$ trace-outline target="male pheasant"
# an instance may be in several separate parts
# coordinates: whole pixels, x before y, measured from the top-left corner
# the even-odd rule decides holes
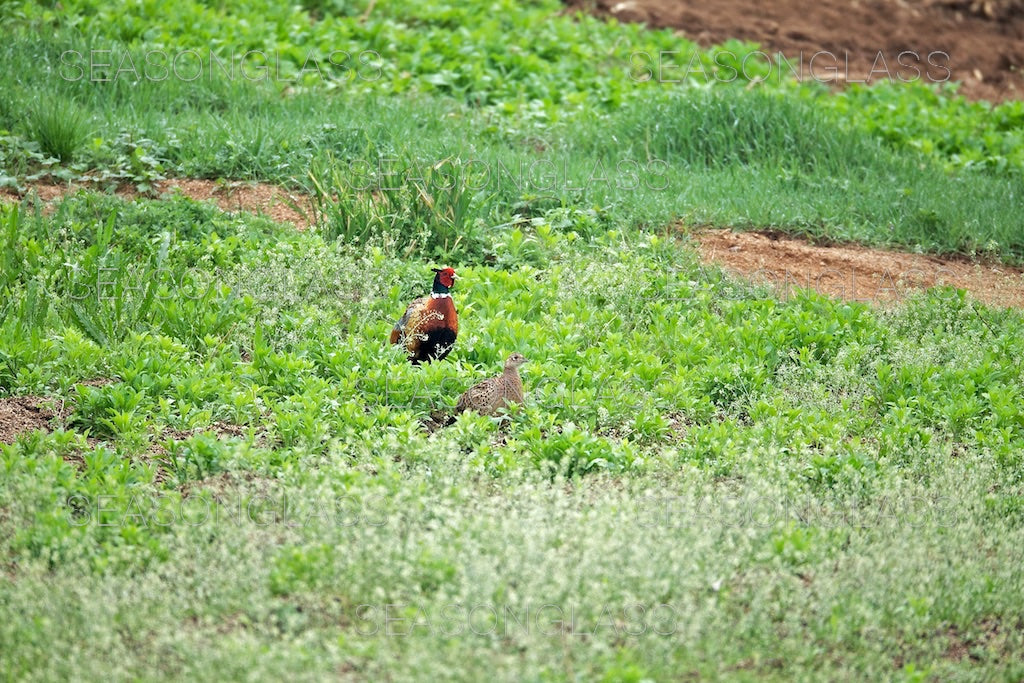
[[[509,407],[512,403],[521,404],[525,401],[522,382],[517,369],[526,361],[525,357],[518,353],[514,353],[505,361],[504,370],[502,374],[480,382],[463,393],[459,399],[455,410],[456,414],[469,410],[473,410],[483,415],[493,415],[503,407]]]
[[[417,365],[425,361],[441,360],[449,354],[457,337],[458,327],[457,313],[450,292],[457,277],[453,268],[447,267],[442,269],[432,269],[435,275],[431,294],[427,297],[417,298],[409,304],[401,318],[396,323],[390,335],[390,343],[403,345],[411,362]]]

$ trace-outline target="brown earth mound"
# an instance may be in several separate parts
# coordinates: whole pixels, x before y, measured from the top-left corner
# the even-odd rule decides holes
[[[680,35],[707,48],[733,38],[758,43],[777,65],[774,55],[780,51],[794,67],[802,63],[804,77],[841,85],[846,82],[892,80],[961,81],[961,93],[970,98],[997,101],[1020,98],[1024,91],[1024,3],[1016,0],[828,0],[812,3],[795,0],[778,0],[768,3],[751,0],[721,0],[707,3],[677,0],[566,0],[568,7],[628,22],[640,22],[652,27],[677,29]],[[686,63],[674,63],[669,56],[668,77],[677,78],[688,71]]]
[[[886,251],[855,245],[824,246],[811,244],[804,240],[772,233],[748,232],[735,233],[728,230],[709,230],[694,235],[703,260],[721,265],[724,269],[743,276],[757,283],[769,285],[781,299],[792,296],[800,289],[808,289],[840,299],[861,301],[874,304],[901,301],[913,290],[941,286],[950,286],[967,290],[977,299],[989,305],[1001,307],[1024,307],[1024,271],[1001,264],[985,265],[927,255]]]

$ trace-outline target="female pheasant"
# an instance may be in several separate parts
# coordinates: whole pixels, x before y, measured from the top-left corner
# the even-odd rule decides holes
[[[518,353],[513,353],[505,362],[503,374],[482,381],[468,390],[459,398],[455,411],[456,415],[470,409],[485,415],[494,415],[497,411],[514,403],[521,404],[525,401],[522,382],[517,369],[526,361],[525,357]]]
[[[458,327],[457,313],[450,292],[457,277],[453,268],[448,267],[441,269],[432,269],[435,274],[431,296],[418,298],[411,302],[395,325],[390,336],[390,344],[403,344],[411,362],[417,365],[424,361],[441,360],[449,354],[457,337]]]

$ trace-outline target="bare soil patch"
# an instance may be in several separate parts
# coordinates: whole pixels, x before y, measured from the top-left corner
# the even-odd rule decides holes
[[[20,434],[40,430],[48,431],[51,420],[56,416],[53,412],[43,407],[44,399],[32,396],[18,396],[0,399],[0,443],[9,444],[13,443]]]
[[[236,493],[253,491],[265,495],[270,493],[276,485],[276,480],[258,474],[252,471],[243,470],[239,471],[224,471],[199,480],[190,480],[178,487],[185,497],[196,494],[201,491],[208,491],[215,499],[222,500],[232,493]]]
[[[204,427],[196,427],[189,430],[181,430],[169,428],[165,428],[162,434],[162,439],[172,439],[175,441],[182,441],[201,433],[208,432],[214,434],[218,439],[235,438],[240,438],[245,437],[248,431],[247,427],[222,421],[218,421]]]
[[[113,378],[97,377],[78,382],[77,384],[96,388],[106,386],[114,383],[119,380]]]
[[[889,303],[903,300],[912,290],[946,285],[968,290],[975,298],[989,305],[1000,307],[1024,307],[1024,270],[1001,264],[984,264],[927,255],[887,251],[856,245],[818,246],[795,237],[763,232],[735,232],[725,229],[700,231],[693,236],[703,260],[721,265],[725,269],[761,284],[768,284],[782,299],[792,296],[800,289],[806,289],[844,300],[872,303]]]
[[[857,81],[876,82],[887,79],[953,80],[962,82],[961,93],[970,98],[1000,101],[1024,96],[1024,4],[1017,0],[828,0],[814,3],[786,0],[765,3],[754,0],[722,0],[706,3],[671,0],[565,0],[569,8],[629,22],[640,22],[652,27],[676,29],[680,35],[707,48],[733,38],[757,43],[772,57],[779,51],[794,64],[802,56],[806,74],[813,65],[815,77],[840,85]],[[687,64],[683,63],[670,72],[672,78],[685,73]],[[824,54],[810,64],[811,57],[820,52]],[[903,55],[904,50],[917,56]]]
[[[166,179],[154,183],[158,196],[181,195],[197,201],[213,202],[222,210],[228,212],[244,211],[265,216],[275,221],[291,223],[301,229],[309,227],[314,221],[315,211],[310,197],[270,184],[239,181],[219,181],[204,179]],[[42,202],[49,203],[85,188],[80,183],[34,183],[29,192],[37,195]],[[0,201],[18,202],[24,197],[8,187],[0,190]],[[135,199],[141,196],[132,186],[122,186],[115,194],[125,199]]]
[[[190,179],[175,179],[157,182],[157,186],[162,195],[178,193],[198,201],[213,201],[222,211],[242,211],[265,215],[275,221],[294,224],[301,229],[309,227],[313,222],[314,211],[310,198],[302,194],[288,191],[280,187],[263,183],[226,182]]]

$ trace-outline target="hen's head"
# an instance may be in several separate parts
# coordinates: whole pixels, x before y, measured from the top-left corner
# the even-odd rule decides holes
[[[453,286],[457,276],[453,268],[447,267],[440,269],[431,269],[436,273],[433,286],[433,293],[445,293]]]
[[[505,367],[511,369],[515,369],[524,364],[527,360],[522,354],[518,353],[514,353],[509,356],[505,363]]]

